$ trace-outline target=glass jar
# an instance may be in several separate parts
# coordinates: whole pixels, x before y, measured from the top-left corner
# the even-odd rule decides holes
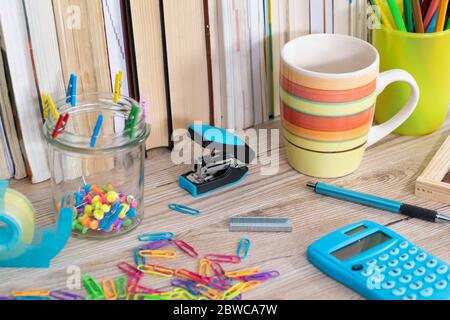
[[[117,103],[113,102],[113,93],[93,93],[76,96],[76,106],[67,103],[65,99],[56,103],[57,112],[63,116],[68,115],[66,126],[55,138],[54,133],[58,120],[50,110],[44,128],[48,147],[51,178],[52,197],[57,213],[63,196],[70,194],[74,195],[76,200],[73,224],[73,235],[83,238],[98,239],[107,239],[131,231],[139,225],[143,217],[143,194],[145,147],[145,142],[150,133],[150,126],[146,123],[144,113],[139,109],[139,104],[132,99],[122,96]],[[103,118],[96,142],[91,145],[95,129],[101,117]],[[134,123],[132,110],[139,111]]]

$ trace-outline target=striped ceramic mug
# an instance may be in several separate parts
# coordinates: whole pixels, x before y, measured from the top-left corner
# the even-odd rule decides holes
[[[404,70],[392,70],[379,74],[380,59],[377,50],[370,44],[359,39],[343,35],[317,34],[298,38],[286,44],[282,52],[280,81],[282,124],[282,131],[289,162],[294,169],[310,176],[328,178],[342,177],[353,172],[360,166],[366,148],[374,144],[392,132],[408,119],[415,109],[419,99],[419,88],[413,77]],[[411,88],[410,98],[406,105],[394,118],[382,125],[372,126],[377,96],[390,84],[397,81],[403,81],[409,84]]]

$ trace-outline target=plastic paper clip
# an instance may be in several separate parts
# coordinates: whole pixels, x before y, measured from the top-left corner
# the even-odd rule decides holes
[[[144,274],[140,271],[138,272],[140,273],[135,273],[134,275],[130,276],[127,282],[127,286],[129,292],[130,290],[130,288],[133,287],[138,287],[141,280]]]
[[[271,270],[271,271],[261,273],[245,276],[242,277],[242,280],[247,281],[255,281],[253,280],[260,281],[264,281],[278,277],[280,274],[279,272],[275,270]]]
[[[224,285],[228,285],[229,283],[226,278],[225,273],[222,267],[219,263],[215,262],[212,262],[211,265],[211,269],[214,274],[217,278],[220,283]]]
[[[136,128],[139,118],[140,108],[137,106],[133,105],[130,112],[129,116],[126,121],[125,124],[125,131],[129,129],[129,135],[128,135],[130,139],[134,139],[135,138]]]
[[[123,75],[122,71],[119,71],[116,75],[115,79],[114,94],[113,102],[115,103],[119,103],[118,102],[122,93],[122,81]]]
[[[158,241],[159,240],[173,239],[174,238],[174,234],[171,232],[161,232],[163,233],[144,234],[138,236],[138,240],[142,242]]]
[[[87,292],[88,292],[90,297],[94,300],[100,300],[105,298],[104,292],[103,291],[99,284],[89,275],[82,275],[82,280]]]
[[[178,277],[185,279],[191,280],[200,283],[207,284],[208,281],[207,281],[200,275],[191,271],[184,269],[179,269],[175,271],[175,275]]]
[[[138,269],[142,271],[143,273],[148,274],[159,276],[167,278],[171,278],[175,275],[175,270],[168,268],[156,265],[151,265],[143,264],[138,266]]]
[[[51,300],[53,299],[49,296],[25,296],[21,297],[16,297],[12,299],[15,300],[27,300],[31,301],[42,300]]]
[[[143,257],[150,258],[158,258],[171,259],[175,259],[176,257],[176,252],[169,250],[141,250],[140,252],[139,250],[139,255]]]
[[[56,300],[84,300],[84,297],[79,295],[74,294],[59,290],[52,290],[54,291],[50,291],[50,295],[49,296]]]
[[[198,270],[198,274],[201,275],[209,276],[209,275],[211,271],[211,262],[207,259],[202,259],[199,261]]]
[[[9,294],[13,297],[29,297],[34,296],[32,297],[44,296],[48,296],[50,295],[50,291],[36,290],[34,291],[28,291],[20,292],[14,291]]]
[[[179,287],[178,287],[173,290],[174,293],[178,293],[180,298],[183,300],[193,300],[197,299],[197,297],[187,290],[183,288]]]
[[[135,248],[133,252],[134,260],[136,266],[138,266],[142,264],[144,265],[148,262],[146,262],[146,258],[139,255],[139,251],[145,250],[141,247],[137,248]]]
[[[173,279],[171,282],[171,285],[175,287],[182,288],[186,290],[191,294],[195,296],[196,296],[200,295],[199,291],[195,287],[196,283],[192,281],[188,280],[177,279]]]
[[[199,255],[194,248],[182,240],[175,240],[174,243],[178,248],[188,255],[193,258],[197,258]]]
[[[142,272],[138,269],[130,264],[124,261],[119,263],[116,266],[122,271],[127,274],[131,277],[135,276],[137,274],[141,274]]]
[[[117,278],[115,282],[117,294],[118,299],[125,299],[127,296],[127,288],[126,283],[127,285],[127,279],[123,277],[119,277],[121,278]]]
[[[239,243],[237,251],[237,256],[242,259],[244,259],[248,256],[251,243],[251,241],[247,238],[242,238]]]
[[[94,148],[96,144],[101,129],[103,124],[103,115],[100,114],[98,117],[94,131],[91,137],[90,144],[90,148]]]
[[[168,208],[179,213],[189,215],[195,216],[199,216],[201,212],[199,210],[191,208],[190,207],[178,204],[170,204],[169,203]]]
[[[247,276],[252,275],[258,274],[260,272],[257,270],[253,270],[249,269],[251,270],[245,270],[230,272],[225,272],[225,276],[229,278],[239,278]]]
[[[116,287],[116,286],[113,280],[108,278],[103,280],[101,286],[104,293],[104,296],[106,300],[117,300],[118,298]]]
[[[67,113],[63,115],[60,115],[57,122],[57,123],[54,130],[52,134],[53,139],[56,139],[61,132],[64,131],[66,126],[69,119],[69,114]]]
[[[170,244],[174,240],[170,239],[163,239],[165,240],[160,240],[152,241],[148,243],[141,246],[141,250],[155,250],[160,249]]]
[[[222,263],[237,264],[241,263],[241,258],[237,256],[221,255],[211,254],[209,254],[204,257],[212,262]]]
[[[203,284],[197,284],[196,287],[197,288],[199,289],[201,295],[202,295],[211,300],[224,300],[224,295],[217,291]]]
[[[221,290],[219,291],[224,291],[230,288],[231,286],[230,284],[226,283],[223,282],[219,280],[219,277],[210,277],[208,280],[207,285],[216,289]]]
[[[72,106],[76,106],[76,102],[77,86],[77,77],[75,74],[71,74],[68,86],[66,97],[66,103],[68,103],[70,102]]]
[[[244,282],[242,287],[241,289],[241,293],[244,293],[261,285],[261,282],[259,281],[250,281],[248,282]]]
[[[224,296],[226,300],[231,300],[236,297],[240,295],[242,293],[242,289],[244,284],[243,282],[238,282],[240,283],[237,283],[230,288],[224,292]]]
[[[173,299],[169,296],[164,296],[157,294],[151,294],[153,295],[147,294],[137,294],[134,296],[134,300],[171,300]]]

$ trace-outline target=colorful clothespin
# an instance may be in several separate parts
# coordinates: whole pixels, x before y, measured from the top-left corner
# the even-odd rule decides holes
[[[75,74],[71,74],[68,86],[66,97],[66,103],[68,103],[70,102],[72,106],[76,106],[76,102],[77,86],[77,77]]]
[[[54,119],[59,119],[60,115],[56,108],[56,107],[50,94],[47,95],[47,100],[46,100],[48,107],[48,109],[50,113]]]
[[[46,121],[49,112],[49,108],[47,94],[45,93],[41,93],[41,99],[43,114],[44,121]]]
[[[128,118],[126,121],[125,126],[125,131],[129,130],[129,135],[128,135],[130,139],[134,139],[135,137],[136,130],[136,126],[138,122],[139,118],[140,108],[137,106],[133,105]]]
[[[55,128],[52,135],[53,139],[56,139],[59,134],[63,131],[64,131],[66,126],[69,119],[69,114],[67,113],[63,115],[60,115]]]
[[[103,115],[100,114],[98,117],[96,125],[94,129],[93,135],[91,136],[90,147],[90,148],[94,148],[96,144],[103,122]]]
[[[123,75],[122,71],[119,71],[116,76],[115,81],[114,93],[114,97],[113,102],[116,103],[118,102],[122,93],[122,81]]]

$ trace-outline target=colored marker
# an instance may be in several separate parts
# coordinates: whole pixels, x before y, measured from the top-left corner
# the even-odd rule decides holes
[[[412,0],[403,0],[404,4],[404,10],[405,14],[406,26],[408,32],[414,32],[414,22],[413,15]]]
[[[396,201],[378,197],[328,185],[321,183],[308,182],[307,186],[314,189],[316,193],[342,200],[351,202],[395,213],[399,213],[410,217],[432,222],[443,222],[450,223],[450,217],[436,211],[410,205]]]
[[[431,0],[423,0],[421,6],[421,12],[422,16],[426,16],[425,15],[429,7],[430,3]]]
[[[430,25],[434,16],[437,12],[439,5],[439,0],[432,0],[432,1],[426,14],[424,20],[424,24],[425,28],[427,31],[428,32],[429,25]],[[434,29],[433,30],[434,32]]]
[[[440,3],[439,8],[437,22],[435,30],[436,32],[440,32],[444,30],[445,21],[448,5],[448,0],[442,0]]]
[[[407,32],[407,29],[403,20],[402,17],[400,10],[397,4],[396,0],[388,0],[388,4],[391,11],[391,13],[393,17],[398,30],[403,32]]]
[[[424,33],[425,31],[423,23],[423,18],[419,0],[412,0],[413,12],[415,28],[415,31],[418,33]]]
[[[435,32],[437,20],[438,12],[436,12],[431,21],[426,31],[427,33],[431,33]]]

